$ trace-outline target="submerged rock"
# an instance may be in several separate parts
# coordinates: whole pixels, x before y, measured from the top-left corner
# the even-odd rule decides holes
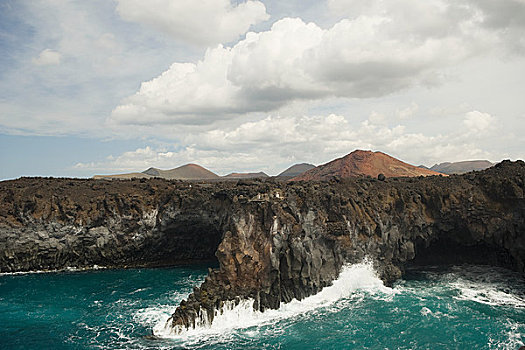
[[[251,300],[256,310],[274,309],[293,299],[302,299],[318,292],[337,278],[344,264],[358,262],[367,257],[371,259],[383,282],[389,284],[402,276],[407,263],[481,263],[508,267],[525,274],[525,163],[505,161],[490,169],[460,176],[416,178],[389,178],[387,182],[369,178],[340,179],[321,182],[296,182],[292,183],[249,181],[214,183],[170,181],[159,179],[116,181],[29,178],[0,182],[0,272],[6,272],[98,266],[115,267],[170,265],[190,261],[216,259],[219,267],[211,270],[208,277],[176,310],[169,322],[174,332],[211,322],[224,306]]]

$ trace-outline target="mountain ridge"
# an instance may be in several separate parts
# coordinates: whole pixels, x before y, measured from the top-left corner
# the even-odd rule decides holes
[[[205,168],[197,164],[190,163],[168,170],[164,170],[153,167],[151,167],[140,173],[135,172],[122,174],[110,175],[96,175],[92,177],[95,179],[119,179],[142,178],[149,178],[158,177],[170,180],[206,180],[219,179],[220,177],[216,174]]]
[[[293,181],[304,180],[324,180],[334,177],[341,177],[368,176],[377,177],[380,173],[388,177],[421,176],[459,174],[487,169],[495,164],[487,160],[476,160],[438,163],[429,168],[423,165],[415,166],[400,160],[380,151],[360,150],[354,150],[353,152],[316,167],[309,163],[301,163],[295,164],[275,176],[270,176],[263,172],[234,172],[221,176],[195,163],[190,163],[171,169],[165,170],[154,167],[150,167],[142,172],[135,172],[119,174],[101,175],[94,175],[93,179],[130,179],[135,178],[148,179],[156,177],[172,180],[208,180],[212,181],[249,179],[262,179],[271,177],[278,180],[289,180]]]
[[[428,169],[447,174],[461,174],[466,173],[472,171],[479,171],[487,169],[495,164],[487,160],[473,160],[469,161],[445,162],[436,164]]]
[[[315,165],[308,163],[299,163],[291,166],[276,176],[278,178],[292,178],[297,176],[305,172],[314,168],[315,168]]]
[[[376,177],[382,174],[387,177],[406,177],[425,176],[440,175],[440,173],[431,170],[420,168],[402,161],[379,151],[360,150],[356,150],[343,157],[336,159],[312,169],[290,180],[293,181],[326,180],[335,177],[339,177],[343,178],[361,176],[369,176]]]

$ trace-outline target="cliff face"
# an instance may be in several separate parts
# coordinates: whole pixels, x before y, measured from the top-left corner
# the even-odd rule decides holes
[[[337,278],[344,263],[360,261],[366,256],[373,260],[383,280],[389,283],[400,277],[406,263],[448,263],[473,262],[505,266],[525,274],[525,162],[504,162],[486,171],[458,176],[377,180],[363,178],[321,182],[251,182],[200,184],[156,180],[106,181],[55,179],[22,179],[0,183],[0,272],[100,265],[116,267],[166,265],[194,259],[218,259],[219,267],[211,271],[205,282],[178,307],[170,321],[175,331],[192,326],[204,313],[210,321],[226,301],[253,298],[255,309],[277,308],[282,303],[314,294]]]

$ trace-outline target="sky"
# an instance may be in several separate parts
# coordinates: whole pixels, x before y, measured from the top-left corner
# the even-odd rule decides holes
[[[295,163],[322,164],[358,149],[381,151],[412,164],[430,166],[439,162],[484,159],[492,161],[525,159],[525,0],[248,0],[0,0],[0,179],[35,176],[86,177],[102,174],[142,171],[150,167],[168,169],[194,162],[222,175],[234,172],[262,171],[274,176]]]

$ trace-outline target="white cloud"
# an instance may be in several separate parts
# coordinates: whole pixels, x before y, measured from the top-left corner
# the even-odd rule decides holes
[[[402,109],[398,109],[396,112],[397,117],[402,120],[408,119],[410,118],[418,111],[419,107],[416,103],[412,102],[408,107]]]
[[[433,85],[440,82],[443,69],[490,50],[498,43],[498,34],[485,29],[480,9],[457,6],[441,0],[435,0],[423,5],[414,5],[414,1],[402,1],[405,7],[394,11],[392,6],[387,6],[388,11],[381,11],[381,5],[373,12],[342,19],[329,29],[323,29],[313,23],[306,23],[299,19],[285,18],[274,23],[270,30],[257,33],[249,32],[245,39],[230,47],[219,46],[208,50],[202,60],[196,63],[175,63],[159,77],[143,83],[139,91],[116,107],[108,121],[112,124],[201,124],[246,113],[274,111],[296,100],[324,99],[330,97],[364,98],[384,96],[410,87]],[[400,118],[408,118],[415,110],[400,111]],[[415,17],[409,21],[407,13]],[[388,2],[375,1],[383,5]],[[402,11],[406,7],[411,11]]]
[[[387,121],[387,116],[381,113],[375,111],[371,111],[373,112],[369,115],[368,120],[374,124],[385,124]]]
[[[158,33],[145,31],[139,26],[123,22],[115,12],[115,3],[105,0],[77,1],[53,0],[34,0],[27,2],[11,2],[13,9],[0,6],[0,22],[5,18],[16,18],[17,25],[10,29],[6,38],[5,54],[0,58],[1,68],[0,91],[10,91],[0,99],[0,130],[5,133],[48,135],[88,135],[105,138],[111,132],[103,123],[111,111],[122,99],[136,91],[139,82],[156,75],[170,65],[175,55],[181,59],[192,59],[197,53],[159,37]],[[46,51],[35,52],[33,47]],[[0,31],[0,37],[6,33]]]
[[[116,2],[104,0],[80,1],[36,1],[16,3],[20,11],[5,16],[19,19],[34,30],[27,33],[16,28],[10,34],[12,47],[5,56],[0,88],[9,92],[0,102],[0,127],[4,133],[52,135],[81,135],[99,138],[124,137],[130,142],[151,140],[150,149],[118,155],[100,164],[87,164],[92,167],[138,170],[151,165],[171,167],[195,160],[218,171],[242,170],[238,165],[275,173],[284,166],[297,161],[324,162],[358,148],[370,148],[387,151],[408,161],[424,163],[478,157],[498,160],[504,152],[523,157],[524,101],[520,96],[525,56],[509,56],[508,52],[519,53],[525,45],[524,3],[513,0],[432,0],[424,1],[402,0],[333,0],[329,3],[336,11],[328,21],[324,1],[307,15],[315,24],[298,18],[285,18],[274,23],[262,23],[250,30],[266,30],[247,34],[244,40],[210,48],[202,58],[202,48],[185,45],[181,41],[204,44],[223,40],[220,36],[228,32],[235,38],[265,15],[259,2],[230,1],[198,2],[171,1],[172,5],[195,9],[190,15],[174,18],[166,1],[120,2],[119,6],[140,9],[144,6],[152,7],[135,13],[136,21],[172,33],[172,38],[121,19],[115,11]],[[305,1],[280,2],[281,14],[274,15],[275,3],[266,2],[275,19],[304,13]],[[49,69],[42,69],[35,47],[60,55],[59,64]],[[239,19],[240,10],[248,21],[228,21],[231,26],[219,31],[217,22],[229,15]],[[176,146],[158,148],[159,138]],[[220,7],[210,20],[209,8]],[[242,6],[253,6],[251,12]],[[22,48],[20,42],[31,43]]]
[[[370,15],[380,13],[391,19],[389,31],[408,34],[410,38],[418,38],[423,40],[430,37],[437,38],[453,35],[467,35],[476,41],[475,45],[483,44],[485,36],[490,42],[496,35],[505,45],[506,49],[523,52],[525,45],[522,34],[525,26],[525,3],[521,0],[503,0],[499,1],[485,0],[429,0],[423,1],[397,0],[328,0],[328,7],[336,17],[346,16],[353,18],[363,15]]]
[[[32,59],[32,63],[39,66],[54,65],[59,65],[62,57],[62,55],[58,52],[50,49],[46,49],[41,52],[40,53],[38,57]]]
[[[495,122],[496,118],[487,113],[483,113],[478,111],[471,111],[466,114],[464,121],[465,126],[469,129],[470,133],[474,134],[474,135],[486,132]]]
[[[250,26],[270,18],[263,3],[259,1],[246,1],[234,6],[227,0],[201,0],[197,1],[187,0],[180,0],[176,1],[166,0],[143,1],[139,0],[118,0],[117,11],[123,19],[144,24],[166,33],[178,40],[197,45],[208,45],[229,42],[237,39],[249,30]]]
[[[398,124],[388,125],[388,116],[395,116],[398,110],[395,109],[383,116],[373,111],[368,119],[361,121],[356,121],[351,118],[336,114],[307,116],[268,116],[254,121],[244,122],[237,126],[197,131],[184,136],[175,147],[159,149],[148,147],[125,153],[98,164],[80,164],[86,169],[109,172],[134,171],[143,170],[151,166],[171,168],[192,162],[200,164],[220,174],[226,174],[233,171],[264,171],[270,174],[276,174],[295,163],[302,162],[323,163],[344,155],[356,149],[381,150],[416,165],[423,164],[431,165],[439,162],[478,159],[500,160],[507,155],[497,150],[487,151],[486,142],[498,141],[500,132],[497,128],[489,128],[495,122],[495,118],[486,113],[475,111],[468,112],[461,118],[451,118],[445,133],[413,131],[405,125]],[[484,137],[472,137],[472,132],[484,131]]]
[[[177,161],[177,156],[175,153],[159,149],[155,150],[148,146],[144,148],[137,148],[136,150],[126,152],[116,157],[111,155],[107,157],[105,162],[99,163],[92,162],[86,163],[79,162],[73,167],[77,169],[85,169],[105,171],[130,171],[128,172],[142,171],[153,165],[161,167],[169,167]]]

